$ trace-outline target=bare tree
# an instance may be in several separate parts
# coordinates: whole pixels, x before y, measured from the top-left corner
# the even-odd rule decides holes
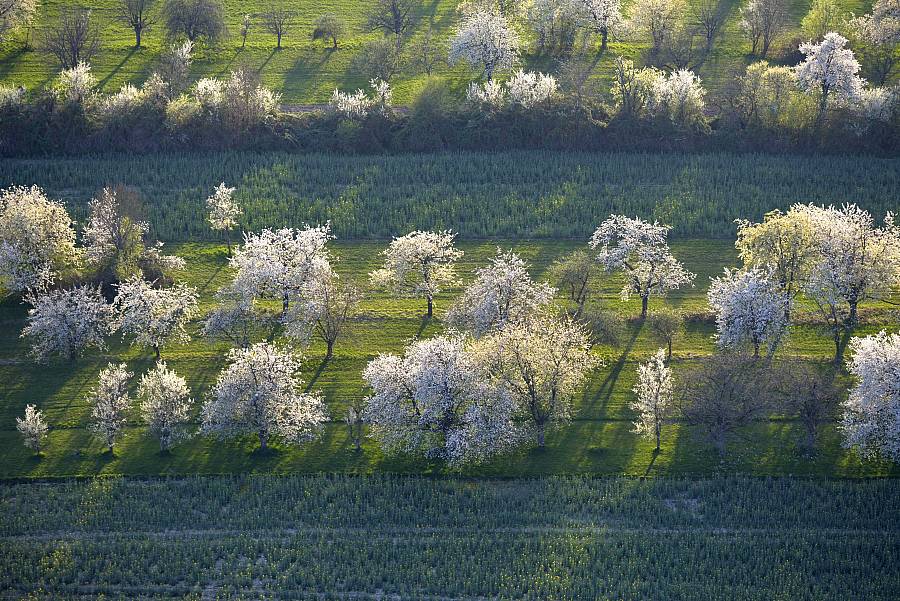
[[[565,296],[567,300],[574,304],[575,308],[571,315],[576,318],[581,317],[586,303],[592,291],[592,287],[599,271],[599,266],[592,256],[588,252],[579,249],[559,259],[553,263],[548,271],[548,279],[552,285],[560,290]]]
[[[400,70],[400,56],[395,46],[388,39],[380,38],[366,43],[359,54],[354,57],[351,63],[353,70],[361,74],[367,79],[378,78],[388,83]]]
[[[796,416],[805,429],[804,446],[807,453],[814,453],[821,426],[834,420],[840,399],[839,390],[835,383],[833,371],[829,369],[822,371],[806,362],[794,359],[779,362],[775,380],[777,392],[785,412]]]
[[[648,318],[648,325],[653,336],[660,342],[666,345],[667,351],[667,361],[671,360],[674,340],[684,335],[685,331],[684,326],[684,316],[677,309],[662,308]]]
[[[414,22],[412,11],[417,5],[416,0],[375,0],[367,15],[366,28],[369,32],[381,31],[386,35],[393,35],[395,39],[395,47],[399,52],[405,35]]]
[[[242,19],[242,22],[240,31],[240,35],[242,39],[242,44],[241,48],[244,49],[246,45],[246,40],[250,32],[252,25],[252,20],[250,14],[245,14]]]
[[[428,76],[431,76],[436,66],[441,62],[446,54],[446,50],[434,39],[432,27],[430,25],[425,34],[412,50],[412,63]]]
[[[263,25],[266,30],[277,38],[277,43],[276,48],[281,49],[281,45],[282,37],[287,34],[289,30],[294,23],[296,16],[296,12],[283,7],[274,7],[262,13]]]
[[[784,0],[750,0],[747,6],[741,10],[741,26],[752,44],[751,54],[757,54],[758,49],[760,58],[765,58],[772,43],[785,27],[787,15],[784,5]]]
[[[170,37],[175,38],[182,35],[192,42],[202,40],[213,45],[225,35],[226,31],[224,18],[225,10],[221,0],[167,0],[164,9],[167,30]]]
[[[707,53],[712,49],[715,39],[725,20],[727,13],[720,0],[699,0],[692,5],[692,16],[696,25],[705,38],[705,49]]]
[[[134,31],[135,37],[135,48],[141,48],[142,33],[149,31],[156,21],[155,17],[150,14],[157,0],[120,0],[118,6],[116,19]]]
[[[316,19],[312,35],[312,40],[331,40],[333,49],[338,49],[338,39],[345,33],[346,29],[345,23],[340,18],[333,14],[328,13],[322,15]]]
[[[82,62],[89,63],[100,47],[100,36],[99,29],[91,18],[91,11],[83,7],[78,6],[61,8],[58,23],[48,28],[45,34],[44,45],[45,50],[56,57],[63,69],[70,69]]]
[[[686,423],[696,427],[707,436],[723,458],[728,440],[741,434],[741,430],[765,415],[770,377],[765,372],[764,363],[736,354],[725,354],[710,357],[683,375],[679,388],[682,417]]]

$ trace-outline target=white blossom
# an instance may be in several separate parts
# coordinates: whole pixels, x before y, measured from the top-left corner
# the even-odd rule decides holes
[[[484,108],[496,110],[503,107],[506,101],[506,90],[504,86],[495,80],[490,80],[483,83],[475,82],[470,83],[467,89],[467,100],[480,108]]]
[[[298,300],[285,317],[285,334],[306,344],[315,336],[326,344],[326,360],[332,357],[335,341],[344,334],[348,326],[348,322],[355,312],[363,294],[354,286],[343,283],[335,271],[329,269],[320,271],[305,284]]]
[[[375,286],[386,287],[398,295],[417,297],[424,297],[427,301],[427,317],[433,316],[433,299],[445,286],[454,285],[457,281],[455,270],[455,263],[464,253],[453,246],[455,234],[448,230],[435,232],[423,231],[415,231],[401,237],[394,238],[387,249],[382,253],[385,259],[382,269],[371,272],[370,276]]]
[[[169,288],[156,288],[150,283],[138,278],[134,278],[118,285],[118,291],[114,303],[117,314],[117,325],[124,335],[133,335],[136,344],[154,349],[159,359],[161,346],[171,341],[186,342],[191,339],[186,329],[187,322],[198,314],[198,298],[196,289],[182,284],[177,284]]]
[[[167,450],[182,440],[187,439],[190,435],[187,428],[193,403],[186,380],[167,368],[166,362],[158,361],[153,369],[141,376],[137,391],[142,417],[149,427],[151,434],[159,440],[161,450]]]
[[[361,89],[357,89],[355,93],[350,94],[334,89],[330,102],[331,109],[347,118],[362,118],[366,117],[374,104],[374,101],[366,95],[365,91]]]
[[[373,392],[366,402],[365,418],[371,425],[372,436],[389,452],[422,453],[428,457],[447,459],[451,463],[477,462],[510,448],[518,440],[518,429],[513,422],[513,405],[509,396],[492,388],[477,361],[467,349],[465,337],[455,334],[412,343],[402,356],[383,354],[368,363],[363,376]]]
[[[207,219],[210,225],[211,229],[218,231],[227,231],[233,229],[237,224],[237,218],[241,215],[241,210],[239,206],[232,197],[236,188],[226,186],[222,181],[215,189],[213,194],[207,198],[206,203],[208,214]]]
[[[509,98],[511,102],[527,109],[547,102],[557,94],[557,81],[552,75],[548,75],[538,72],[526,72],[520,69],[513,74],[511,79],[506,82]]]
[[[895,462],[900,461],[900,333],[889,334],[882,330],[878,335],[851,339],[850,346],[852,355],[848,368],[856,379],[856,383],[844,405],[844,413],[841,423],[841,429],[845,437],[844,446],[857,449],[864,457],[882,457]]]
[[[529,276],[527,263],[512,251],[504,252],[498,249],[497,254],[491,261],[490,265],[477,270],[475,279],[454,303],[448,312],[447,321],[454,326],[471,332],[476,338],[493,329],[500,329],[525,322],[550,303],[557,290],[545,283],[537,283]]]
[[[97,386],[90,395],[92,406],[90,430],[101,438],[111,452],[115,442],[120,436],[126,424],[126,418],[125,413],[131,401],[128,392],[128,382],[134,373],[127,371],[126,363],[115,365],[111,363],[99,373]]]
[[[36,453],[40,452],[41,447],[47,435],[48,427],[44,419],[41,411],[37,409],[35,405],[30,404],[25,407],[24,417],[16,417],[16,428],[23,437],[23,444],[29,449]]]
[[[546,432],[565,423],[570,419],[573,399],[580,389],[589,372],[600,363],[591,353],[588,335],[582,326],[568,318],[560,320],[545,316],[496,331],[478,341],[477,355],[489,373],[495,385],[509,395],[515,405],[516,419],[523,431],[534,436],[537,444],[543,447]]]
[[[860,97],[864,84],[863,80],[858,76],[860,66],[854,55],[853,51],[846,47],[847,39],[835,32],[828,32],[819,43],[808,42],[800,45],[800,51],[807,57],[795,67],[799,88],[808,94],[815,94],[818,98],[819,103],[818,120],[822,119],[828,107],[829,100],[833,100],[854,102]]]
[[[621,10],[621,0],[573,0],[581,10],[581,22],[587,27],[601,34],[603,49],[606,45],[608,36],[623,26],[624,20]]]
[[[145,94],[143,90],[137,88],[129,83],[126,83],[115,93],[103,97],[100,103],[101,107],[100,115],[106,121],[113,121],[124,118],[141,107],[145,99]]]
[[[234,285],[258,298],[274,298],[282,301],[282,314],[286,313],[292,297],[296,297],[302,293],[303,288],[317,273],[330,271],[330,254],[326,245],[333,237],[330,232],[330,224],[300,229],[286,228],[275,230],[266,229],[257,234],[247,233],[244,237],[244,244],[236,250],[229,263],[237,271]]]
[[[661,427],[671,418],[674,411],[674,400],[672,376],[672,370],[666,364],[666,349],[660,348],[648,361],[638,366],[638,381],[632,389],[637,398],[630,405],[637,415],[637,419],[634,423],[634,432],[655,441],[657,452],[660,448]]]
[[[704,101],[705,91],[701,85],[700,79],[692,71],[685,69],[681,69],[670,72],[667,77],[661,73],[654,79],[648,106],[651,113],[667,117],[676,124],[688,125],[703,120]]]
[[[30,294],[26,300],[34,306],[29,311],[26,325],[21,336],[29,340],[35,357],[39,361],[44,361],[55,354],[67,359],[71,359],[82,354],[86,348],[106,349],[105,338],[111,331],[112,307],[105,301],[98,287],[80,286],[69,290],[53,290],[44,294]]]
[[[504,16],[498,12],[484,9],[477,9],[464,17],[450,43],[449,62],[455,64],[461,61],[468,63],[471,67],[480,69],[488,80],[492,79],[494,73],[498,70],[511,68],[517,57],[519,42],[517,35],[509,26]]]
[[[25,102],[26,90],[23,86],[16,86],[0,84],[0,110],[18,109],[24,106]]]
[[[769,354],[773,353],[780,342],[788,325],[786,317],[790,300],[770,273],[756,267],[745,270],[733,270],[726,268],[723,276],[712,279],[708,292],[708,302],[716,314],[717,334],[716,339],[720,347],[733,348],[748,342],[754,350],[754,356],[759,356],[760,347],[766,345]]]
[[[876,0],[873,5],[871,14],[858,17],[852,20],[851,24],[858,35],[867,42],[876,46],[893,47],[900,43],[900,2],[896,0]]]
[[[131,218],[121,214],[116,192],[106,187],[99,195],[90,201],[90,217],[84,228],[84,240],[87,258],[92,265],[100,266],[118,261],[124,263],[136,262],[144,249],[143,237],[149,232],[149,224]]]
[[[40,188],[33,186],[29,188],[16,187],[0,190],[0,286],[8,291],[18,293],[28,290],[44,290],[54,283],[61,274],[75,268],[81,256],[75,245],[75,233],[72,220],[62,203],[48,199]]]
[[[637,294],[642,300],[642,317],[646,317],[649,298],[653,296],[664,296],[668,291],[692,284],[696,274],[688,272],[670,252],[667,242],[669,226],[646,222],[638,218],[633,219],[620,215],[612,215],[595,230],[589,243],[590,247],[599,251],[597,258],[601,265],[608,271],[622,270],[627,278],[621,293],[623,300],[627,300],[631,294]]]
[[[75,67],[62,71],[59,75],[57,86],[60,96],[68,102],[75,104],[83,104],[90,97],[97,82],[95,77],[91,72],[91,66],[83,62],[79,62]]]
[[[250,434],[257,435],[264,450],[272,437],[278,437],[288,443],[297,444],[315,437],[321,430],[327,418],[326,407],[319,393],[301,393],[302,382],[298,375],[301,363],[292,351],[280,349],[269,343],[258,343],[248,348],[232,349],[228,356],[229,365],[221,372],[210,397],[203,406],[201,433],[224,438]]]

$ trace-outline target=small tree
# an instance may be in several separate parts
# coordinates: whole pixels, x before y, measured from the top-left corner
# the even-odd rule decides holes
[[[685,422],[703,432],[716,448],[723,459],[726,453],[728,440],[739,435],[742,429],[766,415],[766,401],[769,397],[767,389],[772,381],[761,363],[738,355],[716,355],[704,360],[700,366],[686,372],[680,385],[681,414]]]
[[[293,25],[297,15],[295,11],[289,10],[283,6],[275,6],[262,13],[263,26],[269,33],[275,36],[277,40],[276,49],[281,49],[282,37],[288,33]]]
[[[477,270],[475,279],[448,310],[447,321],[453,326],[470,332],[477,338],[489,332],[527,322],[550,303],[556,290],[545,283],[535,283],[528,272],[528,264],[512,251],[504,253],[499,249],[489,266]]]
[[[341,282],[336,273],[330,270],[319,274],[305,286],[299,302],[295,304],[287,316],[287,334],[307,343],[312,336],[316,336],[326,344],[326,361],[332,357],[335,342],[347,333],[349,322],[355,314],[362,296],[361,291],[351,284]]]
[[[352,60],[351,65],[354,71],[371,80],[379,79],[388,82],[401,71],[401,56],[393,42],[385,38],[379,38],[365,43],[361,51]]]
[[[484,10],[477,10],[465,16],[450,43],[449,62],[453,65],[463,60],[472,67],[480,70],[487,80],[491,80],[494,74],[498,70],[511,68],[517,57],[519,42],[517,35],[509,26],[506,19],[501,13]]]
[[[651,52],[658,53],[672,38],[685,12],[686,4],[684,0],[638,0],[631,8],[631,16],[632,26],[648,35],[652,41]]]
[[[788,326],[786,306],[789,300],[767,273],[757,268],[742,271],[726,269],[723,276],[712,279],[707,295],[710,306],[716,312],[717,332],[717,342],[721,348],[734,348],[747,343],[753,347],[753,358],[759,357],[761,345],[765,345],[770,356],[775,352]]]
[[[22,436],[24,445],[36,454],[40,453],[43,442],[46,438],[48,431],[48,427],[44,419],[41,411],[37,409],[35,405],[28,404],[25,409],[24,417],[20,418],[16,417],[16,428]]]
[[[368,11],[365,26],[366,30],[370,32],[380,31],[385,35],[392,35],[397,53],[401,49],[403,41],[407,33],[414,25],[414,10],[417,6],[416,0],[373,0]]]
[[[31,188],[17,187],[0,190],[0,287],[10,292],[21,293],[28,290],[41,291],[52,285],[59,276],[70,274],[79,263],[80,253],[75,246],[75,233],[72,220],[61,202],[49,200],[40,188],[33,186]]]
[[[864,83],[858,75],[860,66],[854,55],[853,51],[846,47],[847,39],[837,33],[829,32],[820,43],[808,43],[800,44],[800,51],[806,56],[805,60],[795,67],[799,88],[805,92],[818,97],[818,109],[816,123],[822,124],[831,100],[855,100],[860,96]]]
[[[314,23],[314,28],[312,34],[312,39],[315,40],[321,39],[325,41],[331,40],[332,49],[338,49],[338,39],[343,36],[346,30],[346,24],[336,15],[329,12],[318,17]]]
[[[720,0],[699,0],[691,4],[691,16],[695,24],[700,30],[704,37],[705,43],[705,49],[707,53],[712,49],[715,39],[718,34],[728,15],[728,11],[725,3]]]
[[[840,428],[845,436],[844,446],[854,448],[865,458],[882,457],[895,462],[900,461],[900,375],[900,334],[891,334],[881,331],[878,335],[852,339],[850,344],[852,357],[848,367],[857,382],[843,406],[844,412]]]
[[[649,299],[653,295],[663,296],[669,291],[692,283],[695,275],[687,271],[671,253],[666,240],[670,227],[656,223],[649,223],[637,218],[633,219],[619,215],[613,215],[596,229],[589,243],[590,247],[600,251],[596,258],[607,271],[622,270],[627,278],[621,293],[623,300],[627,300],[631,294],[637,294],[642,300],[641,319],[646,319]]]
[[[576,4],[581,12],[581,21],[583,25],[601,36],[601,45],[600,52],[606,52],[610,35],[615,32],[624,25],[624,19],[621,12],[621,0],[579,0]]]
[[[873,5],[871,14],[851,19],[850,29],[854,37],[854,47],[862,57],[870,78],[878,85],[883,85],[887,82],[900,58],[900,10],[897,0],[876,0]]]
[[[80,63],[89,63],[100,47],[100,35],[99,28],[91,19],[91,10],[77,6],[75,7],[64,7],[60,9],[59,18],[56,24],[45,30],[44,46],[45,50],[57,59],[62,69],[72,69]]]
[[[415,231],[393,240],[383,254],[385,260],[382,268],[371,273],[370,277],[376,286],[389,288],[393,293],[403,296],[422,297],[427,301],[427,318],[432,318],[434,297],[446,286],[455,284],[457,280],[455,269],[456,262],[464,253],[453,246],[455,234],[448,230],[436,232]]]
[[[817,40],[823,38],[826,33],[843,30],[847,22],[847,14],[836,0],[813,0],[808,13],[803,18],[801,22],[801,31],[806,39]]]
[[[357,453],[361,451],[361,442],[363,435],[363,429],[367,421],[365,413],[367,399],[361,396],[357,396],[350,400],[345,419],[348,429],[348,434],[354,446],[354,449]]]
[[[39,361],[45,361],[50,357],[56,355],[71,360],[80,355],[88,348],[106,349],[105,338],[111,331],[112,310],[101,294],[98,287],[80,286],[69,290],[54,290],[42,295],[30,294],[25,300],[34,307],[28,311],[27,323],[22,333],[22,338],[29,339],[33,355]]]
[[[241,23],[240,34],[242,42],[241,47],[242,51],[246,46],[246,40],[252,28],[252,20],[250,14],[245,14],[242,19]]]
[[[190,396],[190,391],[184,379],[168,369],[165,362],[157,361],[155,367],[142,376],[138,386],[137,393],[143,418],[148,425],[152,435],[158,438],[161,451],[167,451],[180,441],[190,437],[187,427],[193,402]]]
[[[803,445],[807,453],[814,453],[821,428],[824,424],[833,423],[839,401],[840,395],[834,379],[835,374],[829,370],[824,371],[798,358],[781,361],[775,374],[776,389],[781,399],[783,410],[791,415],[795,415],[805,430]]]
[[[230,232],[238,225],[237,220],[241,213],[241,208],[233,198],[236,188],[227,187],[223,181],[215,189],[213,194],[206,199],[208,214],[207,220],[214,231],[222,231],[226,240],[229,258],[232,254]]]
[[[645,437],[655,440],[655,450],[659,452],[662,426],[671,418],[674,410],[674,401],[672,377],[671,369],[665,364],[665,349],[661,348],[646,362],[638,366],[638,381],[633,390],[637,398],[630,406],[637,414],[637,419],[634,423],[634,432]]]
[[[157,73],[165,82],[168,86],[169,97],[175,97],[186,89],[189,81],[190,69],[193,59],[194,44],[189,39],[181,43],[174,43],[165,51],[161,54],[158,66]]]
[[[647,322],[652,335],[660,342],[666,346],[666,360],[670,361],[672,357],[673,345],[675,340],[683,336],[685,332],[684,323],[684,316],[679,310],[663,307],[650,316]]]
[[[37,11],[37,0],[0,0],[0,42],[4,41],[5,37],[8,32],[31,23]]]
[[[258,343],[248,348],[229,350],[228,366],[221,372],[210,397],[203,406],[201,433],[224,438],[246,435],[258,435],[261,449],[266,450],[271,437],[278,437],[291,444],[297,444],[315,437],[321,430],[327,418],[325,405],[319,394],[301,392],[302,382],[297,375],[300,369],[300,362],[293,352],[276,347],[268,343]]]
[[[92,408],[90,429],[104,441],[111,454],[115,443],[121,435],[126,423],[125,413],[130,403],[130,398],[128,392],[128,382],[134,373],[127,371],[126,364],[115,365],[111,363],[100,372],[98,385],[91,394]]]
[[[411,59],[412,63],[428,76],[430,77],[437,65],[441,63],[446,55],[446,49],[435,39],[432,28],[430,24],[425,33],[413,47],[411,53]]]
[[[547,277],[550,283],[563,293],[568,301],[575,305],[573,317],[578,318],[583,314],[585,305],[593,290],[594,281],[597,276],[598,266],[596,261],[585,250],[576,250],[562,258],[555,261],[549,268]]]
[[[119,22],[133,30],[135,37],[135,48],[141,48],[142,36],[144,32],[149,32],[151,28],[156,22],[156,17],[151,13],[157,0],[119,0],[116,17]]]
[[[133,334],[136,344],[154,349],[157,360],[161,357],[161,347],[171,341],[187,342],[191,339],[186,329],[187,322],[198,314],[198,299],[196,289],[180,283],[170,288],[154,288],[151,284],[139,279],[133,279],[119,284],[114,304],[118,315],[117,324],[123,335]]]
[[[787,14],[784,5],[784,0],[750,0],[745,8],[741,8],[741,27],[752,44],[751,53],[755,55],[759,52],[759,57],[764,58],[767,54],[771,45],[785,27]]]
[[[203,41],[208,44],[215,44],[226,35],[225,16],[225,10],[221,0],[166,0],[163,10],[167,29],[170,38],[176,38],[182,36],[192,43]]]
[[[220,289],[216,294],[217,306],[207,316],[203,323],[203,333],[205,337],[226,339],[232,344],[245,348],[249,346],[252,341],[254,334],[267,329],[276,323],[268,314],[257,308],[254,299],[254,291],[241,289],[233,283]]]

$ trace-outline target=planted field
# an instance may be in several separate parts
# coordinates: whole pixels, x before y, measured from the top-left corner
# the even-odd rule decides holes
[[[748,600],[895,599],[900,582],[897,570],[900,490],[895,479],[856,482],[729,478],[711,480],[554,478],[493,481],[341,476],[241,477],[148,481],[109,479],[52,484],[17,484],[0,487],[0,594],[13,599],[30,592],[29,599],[421,599],[611,599]]]
[[[103,158],[10,160],[0,162],[0,186],[38,184],[52,197],[64,199],[76,220],[86,218],[88,200],[104,186],[127,185],[139,192],[154,235],[167,242],[217,239],[206,223],[204,200],[220,181],[237,188],[235,196],[243,207],[242,225],[245,230],[330,222],[338,239],[385,239],[417,229],[453,229],[463,238],[526,238],[586,240],[598,224],[614,212],[673,225],[673,237],[734,239],[736,218],[759,220],[768,211],[798,203],[836,204],[856,203],[880,218],[889,210],[896,210],[900,191],[900,160],[845,156],[818,156],[638,154],[614,153],[600,154],[512,152],[491,154],[463,153],[370,157],[237,153],[198,155],[111,156]]]
[[[423,320],[424,302],[372,293],[364,303],[349,338],[338,342],[333,359],[323,363],[324,347],[317,343],[307,350],[303,377],[312,389],[323,391],[331,418],[321,439],[298,447],[282,447],[267,453],[253,452],[258,443],[254,438],[222,443],[202,438],[193,439],[162,455],[133,407],[126,434],[111,456],[86,428],[91,407],[87,395],[96,384],[97,373],[111,361],[125,361],[136,374],[153,367],[153,352],[130,348],[115,338],[106,355],[91,354],[72,363],[32,364],[25,343],[15,337],[24,325],[25,306],[9,300],[0,306],[0,319],[5,335],[0,346],[0,380],[6,383],[0,394],[0,448],[4,453],[0,478],[108,474],[173,474],[255,472],[446,472],[445,464],[401,456],[385,456],[374,441],[366,440],[362,452],[355,453],[343,420],[349,401],[367,394],[360,374],[368,361],[381,352],[399,352],[414,337],[429,337],[443,330],[441,319],[459,288],[438,296],[434,321]],[[743,433],[744,439],[734,445],[724,463],[699,434],[681,423],[665,428],[661,454],[652,453],[652,443],[632,433],[634,414],[630,408],[637,364],[661,346],[636,319],[640,301],[620,302],[621,279],[604,278],[592,302],[632,319],[618,344],[597,347],[606,364],[595,372],[575,405],[573,422],[548,438],[547,448],[516,452],[464,473],[504,476],[583,472],[642,476],[704,473],[720,468],[754,474],[812,474],[854,477],[898,473],[889,463],[862,462],[857,455],[840,447],[840,436],[832,424],[825,428],[819,453],[809,459],[799,448],[803,429],[792,419],[777,415]],[[677,241],[672,251],[697,277],[697,287],[676,292],[666,302],[695,317],[688,321],[686,336],[675,343],[673,368],[676,372],[696,358],[712,353],[714,326],[707,316],[705,293],[710,277],[738,261],[731,241]],[[201,339],[194,324],[192,343],[162,349],[169,366],[187,379],[195,398],[203,400],[225,362],[226,345]],[[541,279],[551,261],[584,242],[493,241],[460,243],[465,254],[459,268],[467,283],[474,269],[485,264],[499,246],[512,248],[531,263],[534,277]],[[202,310],[212,308],[212,294],[231,277],[224,246],[194,243],[177,245],[172,249],[188,261],[182,280],[200,289]],[[333,245],[342,277],[363,281],[378,264],[383,242],[337,243]],[[824,363],[834,350],[822,328],[800,313],[784,352]],[[28,402],[39,405],[51,426],[50,441],[42,457],[35,457],[22,446],[14,422]],[[867,304],[859,333],[872,333],[897,322],[890,305]],[[664,304],[653,300],[650,311]]]
[[[283,50],[275,50],[275,39],[258,21],[251,30],[244,49],[238,34],[244,14],[258,14],[271,5],[264,0],[227,0],[224,4],[229,36],[219,49],[203,52],[192,64],[192,77],[220,76],[237,67],[245,67],[259,73],[263,83],[282,93],[287,103],[326,103],[335,88],[349,91],[366,85],[367,79],[353,63],[353,58],[362,52],[365,42],[379,38],[380,33],[365,33],[366,12],[371,3],[366,0],[295,0],[288,3],[299,15],[283,41]],[[102,31],[102,50],[91,63],[103,91],[114,91],[127,82],[142,83],[155,67],[162,49],[166,47],[165,30],[161,22],[143,37],[143,48],[135,50],[133,33],[115,20],[116,0],[93,0],[84,4],[91,7]],[[711,52],[695,68],[709,89],[718,89],[730,80],[734,70],[751,62],[750,45],[740,27],[740,1],[726,0],[722,3],[726,16]],[[51,58],[38,51],[24,51],[21,36],[17,35],[0,46],[0,81],[36,88],[50,84],[58,69]],[[414,46],[431,26],[435,40],[447,43],[459,21],[455,0],[420,2],[416,12],[417,24],[407,44],[408,49]],[[594,73],[605,93],[616,56],[622,55],[643,63],[649,44],[648,39],[612,41],[609,52],[598,61]],[[335,51],[310,38],[315,19],[324,13],[335,13],[346,22],[347,30]],[[774,56],[783,53],[783,47],[795,46],[800,38],[799,26],[810,5],[809,0],[787,0],[787,28],[773,48]],[[429,79],[407,63],[395,80],[395,101],[409,103]],[[58,17],[60,7],[71,4],[66,0],[43,0],[31,39],[38,46],[46,30]],[[462,90],[474,75],[463,66],[451,67],[444,62],[437,65],[434,77],[447,80]],[[526,67],[547,71],[556,69],[556,59],[527,52],[522,60]],[[870,0],[840,0],[844,10],[862,14],[872,8]],[[523,45],[527,48],[533,35],[525,32]],[[623,6],[626,15],[631,2],[624,1]],[[688,11],[682,18],[687,22],[691,17]]]

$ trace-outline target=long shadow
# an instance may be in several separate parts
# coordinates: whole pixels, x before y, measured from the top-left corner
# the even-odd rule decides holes
[[[591,400],[590,408],[596,408],[596,402],[603,399],[603,407],[607,404],[611,398],[612,393],[636,341],[642,330],[645,322],[642,319],[634,330],[631,337],[625,345],[621,354],[611,368],[607,376],[600,385],[596,393]]]
[[[331,359],[325,359],[323,358],[307,385],[304,392],[308,393],[311,392],[312,388],[315,384],[327,366]]]
[[[660,453],[660,451],[654,448],[652,452],[652,457],[644,473],[644,477],[647,477],[654,466],[657,459]]]
[[[136,53],[138,49],[133,46],[123,58],[100,82],[98,87],[103,90],[106,85],[121,69],[132,57]]]
[[[273,49],[270,53],[257,69],[258,73],[262,73],[272,59],[277,53],[279,49]]]
[[[424,315],[421,321],[420,325],[414,337],[417,341],[421,337],[426,327],[431,323],[432,319]]]

